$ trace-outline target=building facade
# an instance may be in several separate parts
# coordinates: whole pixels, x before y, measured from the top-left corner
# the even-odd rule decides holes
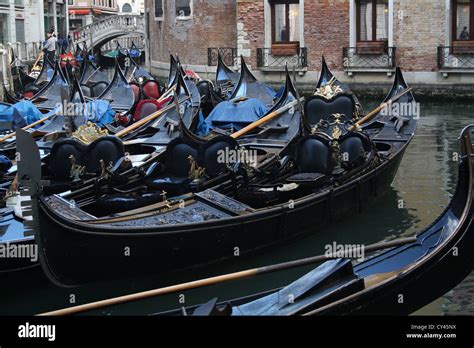
[[[226,61],[238,63],[239,55],[244,56],[259,77],[268,81],[279,81],[286,64],[297,73],[300,83],[314,83],[321,66],[321,56],[325,56],[327,62],[342,80],[354,83],[379,82],[384,83],[390,81],[396,66],[400,66],[411,83],[424,84],[474,84],[474,0],[231,0],[145,0],[151,52],[151,67],[155,73],[162,74],[166,69],[169,51],[179,54],[181,61],[203,74],[214,71],[216,48],[233,57]]]
[[[13,43],[36,42],[42,39],[41,33],[44,32],[44,10],[43,0],[0,0],[0,43],[5,45],[8,43]]]
[[[119,8],[117,0],[68,0],[69,26],[70,31],[76,30],[97,20],[101,17],[111,15],[117,15],[119,12]]]

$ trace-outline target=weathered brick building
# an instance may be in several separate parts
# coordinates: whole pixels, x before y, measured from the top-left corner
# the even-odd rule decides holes
[[[320,69],[321,55],[325,56],[328,63],[341,79],[353,83],[378,82],[385,83],[389,81],[396,65],[401,66],[410,82],[420,84],[474,84],[474,33],[474,0],[206,0],[146,0],[151,52],[151,66],[155,73],[163,74],[167,69],[169,52],[178,53],[183,64],[205,76],[213,72],[217,48],[227,55],[227,61],[237,64],[239,55],[243,55],[259,77],[268,81],[279,81],[286,63],[297,73],[299,83],[313,84]]]

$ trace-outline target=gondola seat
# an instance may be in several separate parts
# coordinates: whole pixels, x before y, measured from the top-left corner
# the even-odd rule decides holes
[[[140,100],[137,104],[135,110],[133,114],[133,120],[134,122],[138,121],[143,118],[148,116],[157,111],[160,110],[165,102],[158,102],[157,100],[151,99],[148,99],[144,100]]]
[[[342,167],[346,170],[351,170],[356,168],[362,165],[366,161],[368,154],[374,147],[372,143],[369,138],[365,134],[358,132],[350,132],[347,133],[339,139],[340,145],[340,151],[342,155]]]
[[[84,167],[85,173],[98,174],[101,169],[100,161],[102,160],[106,166],[113,165],[124,156],[124,147],[122,142],[118,138],[111,136],[106,136],[95,140],[91,144],[87,145],[73,138],[63,139],[56,142],[51,149],[49,164],[53,176],[56,181],[67,181],[71,180],[71,166],[72,168],[71,156],[74,156],[76,165]]]
[[[165,163],[163,173],[157,177],[148,179],[146,184],[148,189],[158,191],[166,191],[168,195],[173,196],[181,194],[189,191],[189,184],[193,180],[189,178],[189,173],[191,169],[191,163],[190,156],[197,162],[198,154],[198,146],[190,141],[180,138],[176,138],[170,142],[167,148],[165,156]]]
[[[35,84],[30,84],[25,87],[25,89],[23,95],[24,98],[32,98],[41,88],[41,87]]]
[[[92,96],[93,97],[97,98],[98,97],[107,89],[108,85],[108,83],[104,81],[100,81],[95,83],[91,86]]]
[[[93,93],[92,89],[89,85],[85,84],[81,84],[81,89],[85,97],[91,98],[93,97]]]
[[[206,180],[215,178],[229,171],[228,165],[235,166],[239,159],[236,153],[232,158],[232,151],[237,151],[238,147],[237,143],[233,138],[226,136],[219,136],[202,145],[197,144],[183,138],[174,139],[167,147],[163,174],[151,179],[147,180],[147,187],[152,190],[161,190],[173,195],[179,195],[193,190],[190,185],[193,180],[191,173],[191,163],[193,159],[196,166],[200,168],[202,172],[198,180],[200,184],[206,183]]]
[[[134,97],[136,101],[140,100],[141,96],[140,87],[137,83],[131,82],[130,85],[134,95]]]
[[[298,173],[286,179],[286,181],[290,183],[306,184],[311,185],[316,185],[325,180],[332,172],[334,168],[333,157],[333,151],[329,144],[329,139],[326,138],[320,135],[312,135],[302,139],[297,148],[297,156],[296,160],[298,168]]]
[[[339,94],[329,100],[317,95],[308,98],[304,105],[305,114],[311,126],[314,126],[322,120],[328,120],[330,116],[337,113],[345,115],[347,119],[351,119],[356,107],[354,99],[350,94]]]
[[[158,99],[160,96],[160,87],[157,81],[155,80],[147,80],[142,86],[142,92],[143,94],[146,99]]]

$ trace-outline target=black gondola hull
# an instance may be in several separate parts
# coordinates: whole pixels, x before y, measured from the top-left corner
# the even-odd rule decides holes
[[[73,285],[91,282],[106,278],[120,278],[138,275],[164,273],[179,269],[196,267],[234,257],[237,248],[240,255],[248,254],[262,248],[281,243],[303,235],[316,233],[327,224],[365,209],[389,189],[403,156],[402,150],[394,158],[356,180],[335,189],[322,192],[299,203],[292,208],[288,205],[251,215],[205,223],[180,224],[180,228],[166,227],[147,227],[138,219],[136,235],[129,228],[103,232],[103,226],[95,227],[61,219],[50,210],[55,205],[41,203],[40,216],[40,227],[48,234],[42,234],[37,242],[45,253],[40,253],[43,258],[42,263],[51,280],[59,285]],[[66,249],[69,255],[63,255]]]

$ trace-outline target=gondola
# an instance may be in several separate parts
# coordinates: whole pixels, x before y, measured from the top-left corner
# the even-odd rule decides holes
[[[81,75],[78,82],[82,85],[86,85],[90,86],[99,83],[104,83],[109,84],[110,80],[106,73],[104,72],[97,66],[86,57],[88,56],[84,56],[82,67]]]
[[[315,232],[329,222],[358,211],[372,202],[389,188],[397,170],[405,150],[413,137],[417,122],[413,114],[400,128],[396,128],[396,121],[380,114],[366,126],[366,131],[374,146],[360,167],[322,174],[306,168],[316,161],[325,161],[325,157],[305,158],[304,151],[291,161],[287,156],[281,157],[280,167],[290,168],[283,177],[277,173],[275,179],[256,185],[246,185],[244,172],[242,184],[238,178],[224,187],[218,187],[180,198],[179,205],[144,207],[121,214],[107,217],[97,217],[78,206],[72,206],[68,200],[72,196],[40,195],[38,214],[34,216],[36,240],[39,245],[41,263],[45,272],[51,280],[59,284],[73,285],[110,277],[125,277],[130,274],[168,272],[174,269],[193,267],[232,257],[234,245],[239,245],[241,256],[257,249],[285,242],[294,237]],[[269,153],[262,148],[287,146],[288,144],[269,139],[260,149],[257,135],[251,146],[262,157]],[[391,92],[396,94],[408,87],[399,69]],[[316,144],[313,135],[301,142],[297,147]],[[415,100],[412,94],[408,89],[399,102]],[[124,244],[134,251],[130,258],[122,253]]]
[[[335,259],[328,261],[286,286],[257,294],[219,303],[214,299],[203,305],[157,314],[164,315],[214,315],[231,316],[346,315],[408,315],[437,299],[460,283],[471,272],[474,265],[474,256],[471,249],[474,242],[473,212],[474,186],[474,156],[471,135],[474,125],[470,125],[462,130],[460,138],[461,152],[457,187],[449,205],[439,217],[428,227],[417,235],[415,242],[390,249],[353,266],[349,259]]]
[[[115,49],[103,53],[99,50],[100,57],[99,59],[101,67],[114,67],[116,62],[122,67],[124,64],[125,58],[127,57],[127,53],[121,46],[117,41],[117,45]]]
[[[100,99],[108,100],[111,106],[115,111],[120,112],[129,112],[133,106],[135,102],[134,94],[131,87],[129,83],[126,79],[119,65],[117,63],[115,67],[115,72],[113,78],[111,82],[108,86],[97,98]]]
[[[69,94],[69,88],[66,77],[64,75],[60,67],[59,62],[56,62],[54,72],[51,80],[38,91],[31,100],[37,107],[42,109],[51,110],[62,104],[62,97],[61,97],[64,93],[60,92],[65,89]]]

